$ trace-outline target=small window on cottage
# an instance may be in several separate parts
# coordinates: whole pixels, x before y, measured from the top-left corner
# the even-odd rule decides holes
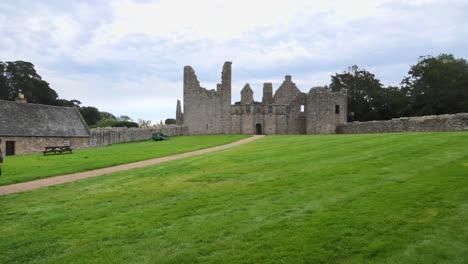
[[[269,106],[268,109],[268,113],[273,113],[273,106]]]
[[[305,110],[304,111],[305,107],[304,105],[301,105],[300,112],[304,112]]]
[[[340,105],[335,105],[335,113],[338,114],[340,113]]]
[[[250,107],[248,105],[246,108],[246,113],[250,113],[251,111]]]
[[[63,145],[64,146],[70,146],[70,140],[64,140]]]

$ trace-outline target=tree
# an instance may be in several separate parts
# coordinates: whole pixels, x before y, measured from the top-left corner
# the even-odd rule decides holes
[[[331,77],[331,81],[330,88],[336,92],[347,88],[348,98],[348,121],[361,121],[376,120],[380,119],[380,114],[378,108],[378,104],[380,94],[383,87],[379,80],[375,78],[375,75],[363,69],[361,69],[357,66],[352,66],[346,71],[338,75],[338,73]]]
[[[405,116],[410,116],[411,110],[409,103],[409,98],[406,94],[405,91],[398,87],[388,86],[390,87],[383,88],[379,91],[374,104],[379,114],[379,119],[384,120],[388,120],[393,118]]]
[[[138,122],[139,127],[149,127],[151,125],[152,121],[150,120],[139,119],[137,120]]]
[[[436,57],[428,56],[420,57],[416,65],[411,66],[407,76],[402,81],[403,88],[409,95],[413,115],[451,114],[461,112],[468,112],[468,62],[464,59],[456,59],[452,54],[442,54]]]
[[[0,62],[0,100],[5,100],[14,101],[17,97],[20,91],[24,94],[26,100],[31,103],[66,106],[76,106],[77,100],[73,100],[69,101],[64,99],[59,99],[56,91],[52,89],[46,81],[42,80],[42,78],[36,71],[32,63],[23,61],[15,61],[13,62]]]
[[[172,118],[168,118],[165,120],[165,124],[168,125],[172,124],[176,124],[176,119]]]
[[[135,127],[135,128],[139,127],[138,123],[134,122],[126,121],[118,121],[111,126],[113,127],[126,127],[130,128],[131,127]]]
[[[75,107],[79,108],[82,103],[78,100],[71,100],[61,99],[57,99],[56,101],[56,105],[60,106],[71,107]]]
[[[128,116],[124,115],[121,115],[118,119],[119,121],[123,121],[128,122],[132,121],[132,118]]]
[[[102,119],[101,115],[98,109],[95,107],[85,106],[87,107],[81,107],[79,110],[84,119],[88,125],[95,125],[98,121]]]
[[[58,97],[57,93],[52,89],[50,88],[48,83],[42,79],[40,75],[38,75],[32,63],[23,61],[17,61],[13,62],[7,62],[5,63],[1,62],[0,73],[2,76],[0,80],[1,100],[15,100],[15,99],[20,91],[24,94],[29,103],[54,104]]]
[[[102,118],[104,119],[117,120],[117,118],[112,114],[108,112],[101,111],[100,113]]]

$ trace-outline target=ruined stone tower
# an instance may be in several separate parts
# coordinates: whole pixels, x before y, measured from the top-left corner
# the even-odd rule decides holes
[[[176,113],[176,125],[182,126],[183,124],[183,114],[181,108],[181,104],[180,100],[177,100]]]
[[[346,123],[347,109],[347,92],[333,92],[329,89],[320,87],[311,89],[308,94],[301,92],[293,81],[291,75],[286,75],[283,82],[273,95],[272,83],[264,82],[262,102],[255,102],[253,91],[248,82],[241,91],[241,101],[231,105],[231,85],[232,79],[231,62],[225,62],[221,75],[221,83],[217,84],[217,90],[207,90],[201,86],[191,66],[184,66],[184,112],[180,112],[180,102],[178,101],[176,114],[177,124],[188,126],[188,134],[326,134],[335,133],[338,125]]]
[[[221,75],[221,83],[217,84],[217,90],[208,90],[200,86],[199,82],[192,67],[188,66],[184,66],[184,101],[183,124],[188,127],[190,134],[231,134],[231,117],[230,113],[231,101],[231,62],[225,62],[223,68]]]

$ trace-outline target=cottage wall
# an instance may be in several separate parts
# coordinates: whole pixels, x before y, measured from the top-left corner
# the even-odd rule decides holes
[[[36,153],[41,153],[48,146],[63,146],[65,141],[69,141],[71,149],[80,149],[88,147],[89,139],[84,137],[77,137],[73,138],[65,137],[0,137],[2,139],[1,148],[4,155],[6,154],[6,141],[15,141],[15,155],[27,154]]]

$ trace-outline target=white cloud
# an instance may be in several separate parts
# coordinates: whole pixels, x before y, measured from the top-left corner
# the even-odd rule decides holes
[[[315,1],[305,0],[250,0],[228,1],[217,0],[103,1],[57,2],[59,1],[0,1],[0,33],[2,37],[0,44],[0,60],[26,60],[35,63],[40,73],[63,98],[79,100],[117,114],[130,113],[134,118],[157,119],[173,116],[176,99],[182,98],[182,66],[193,65],[202,84],[211,89],[215,88],[214,83],[219,81],[221,66],[225,60],[233,60],[234,100],[245,82],[251,83],[257,99],[261,99],[262,82],[273,81],[275,89],[281,83],[285,74],[290,74],[301,89],[306,92],[312,86],[329,84],[330,75],[355,64],[375,72],[384,84],[396,84],[420,55],[448,52],[468,58],[466,49],[468,30],[468,3],[464,0],[443,1],[439,0],[358,0],[354,1],[342,0]]]

